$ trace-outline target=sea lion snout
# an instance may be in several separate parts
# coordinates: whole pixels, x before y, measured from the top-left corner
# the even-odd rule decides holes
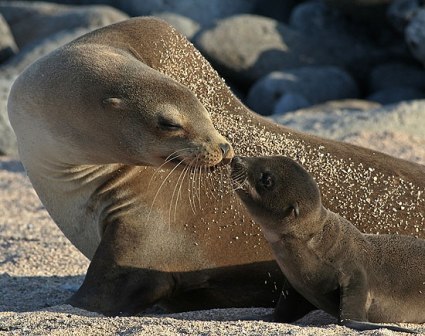
[[[236,169],[241,166],[243,161],[242,157],[238,156],[234,156],[231,161],[230,164],[232,169]]]
[[[232,160],[234,157],[234,152],[233,148],[230,143],[226,142],[220,143],[219,146],[222,156],[222,160],[221,163],[224,164],[229,164]]]
[[[233,182],[240,183],[246,178],[248,168],[246,164],[245,158],[244,158],[240,156],[234,156],[231,161],[230,163],[231,169],[231,177]]]

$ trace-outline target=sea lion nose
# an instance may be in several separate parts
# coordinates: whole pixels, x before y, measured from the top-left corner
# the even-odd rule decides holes
[[[224,157],[226,157],[226,156],[230,150],[231,147],[230,146],[228,143],[223,143],[219,145],[219,146],[221,150],[223,158]]]
[[[226,143],[223,143],[219,145],[219,147],[222,153],[222,164],[229,164],[234,155],[233,149],[232,148],[230,144]]]

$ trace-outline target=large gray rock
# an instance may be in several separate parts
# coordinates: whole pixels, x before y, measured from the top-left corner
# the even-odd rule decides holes
[[[328,6],[324,2],[313,0],[301,4],[295,7],[292,12],[289,19],[289,26],[292,28],[301,32],[316,34],[324,31],[338,33],[345,30],[347,23],[345,17],[338,11]]]
[[[314,109],[302,110],[293,112],[280,116],[274,116],[273,120],[294,129],[333,139],[344,140],[352,134],[366,132],[378,135],[387,132],[392,132],[401,133],[419,138],[425,140],[425,123],[423,122],[425,106],[425,100],[419,100],[374,108],[372,104],[371,109],[360,109],[358,110],[348,109],[344,107],[320,110]]]
[[[408,25],[405,30],[405,38],[410,50],[414,57],[425,65],[425,9],[420,9],[416,14]]]
[[[190,40],[201,28],[198,23],[191,19],[178,14],[167,12],[156,15],[160,18],[167,22],[174,27],[178,31],[184,35]]]
[[[425,70],[421,67],[416,65],[397,62],[393,62],[391,63],[385,63],[377,66],[371,71],[369,79],[369,90],[373,92],[395,87],[410,87],[420,89],[425,89]]]
[[[241,13],[251,13],[254,9],[257,3],[257,0],[234,0],[230,1],[226,0],[210,0],[206,1],[192,0],[166,1],[168,0],[127,0],[116,3],[117,7],[132,16],[153,15],[157,15],[164,12],[170,12],[187,17],[197,22],[203,26],[207,25],[219,19]]]
[[[273,109],[272,114],[277,115],[284,114],[284,113],[305,108],[313,104],[304,97],[304,96],[299,93],[293,92],[286,92],[276,103]],[[261,99],[260,97],[257,98]]]
[[[383,89],[372,94],[367,97],[368,100],[380,103],[380,104],[387,105],[405,101],[424,99],[425,95],[423,91],[413,87],[388,87],[390,88]]]
[[[62,31],[67,31],[79,28],[94,29],[127,19],[127,15],[112,7],[100,5],[96,6],[70,6],[36,2],[32,3],[19,1],[13,2],[2,1],[0,4],[0,12],[9,24],[16,41],[20,48],[28,44],[42,39],[52,34]]]
[[[218,22],[215,27],[200,32],[195,38],[194,43],[222,74],[241,85],[248,86],[260,78],[273,71],[294,68],[307,65],[334,65],[349,69],[356,73],[368,73],[370,65],[379,61],[388,56],[383,52],[366,43],[354,43],[350,40],[327,39],[322,36],[314,36],[296,31],[283,24],[271,19],[252,15],[238,15]]]
[[[289,18],[294,7],[305,0],[266,0],[268,1],[261,0],[257,0],[253,13],[260,16],[264,16],[272,18],[278,21],[284,22],[288,22]]]
[[[339,10],[345,14],[350,16],[355,19],[372,22],[380,24],[385,20],[385,15],[388,5],[394,0],[325,0],[325,3],[330,6]]]
[[[395,29],[401,33],[403,33],[406,27],[421,8],[422,4],[422,0],[396,0],[398,1],[393,1],[387,10],[387,17],[389,22]]]
[[[276,103],[288,94],[292,99],[294,95],[298,98],[302,97],[311,104],[316,104],[331,100],[350,98],[354,98],[358,96],[358,89],[356,84],[348,73],[336,67],[330,66],[320,66],[312,67],[304,67],[285,71],[273,72],[261,79],[253,85],[249,92],[247,99],[247,105],[256,112],[265,115],[269,115],[274,112],[279,113],[287,112],[284,107],[280,107],[281,110],[275,111]],[[301,108],[303,103],[302,99],[297,99]]]
[[[5,60],[14,55],[18,52],[18,49],[8,25],[1,14],[0,15],[0,63],[4,62]]]
[[[16,56],[10,59],[1,66],[0,67],[0,78],[10,79],[15,77],[27,67],[39,58],[46,55],[57,48],[87,33],[93,29],[82,28],[78,28],[67,31],[61,31],[55,34],[53,34],[41,40],[36,43],[32,43],[23,48]]]
[[[7,113],[7,100],[14,78],[7,79],[0,76],[0,155],[8,154],[7,155],[17,156],[17,144],[15,135],[9,121]]]

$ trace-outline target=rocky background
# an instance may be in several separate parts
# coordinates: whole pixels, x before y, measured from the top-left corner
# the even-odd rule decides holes
[[[275,121],[303,131],[376,149],[401,158],[425,164],[425,1],[418,0],[83,0],[60,0],[48,2],[18,1],[0,1],[0,335],[91,335],[95,334],[154,335],[392,335],[396,333],[385,330],[358,332],[336,326],[335,321],[325,314],[314,312],[294,325],[287,325],[255,321],[236,321],[248,318],[258,319],[270,309],[224,310],[130,318],[107,318],[75,309],[63,303],[82,282],[88,262],[64,237],[49,217],[32,188],[18,160],[16,140],[7,117],[7,97],[14,80],[24,68],[43,55],[77,37],[94,29],[135,16],[154,15],[163,18],[188,37],[224,78],[235,94],[251,109]],[[411,327],[425,335],[425,326]]]

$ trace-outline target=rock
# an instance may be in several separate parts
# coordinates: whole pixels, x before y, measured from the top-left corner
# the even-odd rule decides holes
[[[411,21],[421,7],[421,0],[396,0],[398,1],[393,1],[387,10],[387,16],[388,20],[394,29],[395,28],[398,32],[403,33],[405,28]]]
[[[422,68],[416,65],[404,63],[398,63],[395,62],[391,63],[386,63],[377,66],[371,71],[369,79],[369,88],[371,92],[374,92],[389,88],[398,87],[410,87],[420,89],[425,89],[425,70]]]
[[[258,0],[255,7],[253,11],[254,14],[261,16],[269,17],[278,21],[284,22],[288,22],[288,20],[294,7],[304,0],[268,0],[266,1],[262,0]]]
[[[356,20],[372,22],[378,24],[379,24],[385,21],[386,11],[387,7],[393,0],[325,0],[325,3],[329,6],[337,9]]]
[[[316,119],[319,120],[323,119],[326,120],[326,116],[328,115],[332,116],[340,114],[346,114],[354,112],[367,111],[373,110],[381,107],[381,104],[365,100],[357,99],[346,99],[340,100],[330,101],[293,111],[290,111],[284,115],[282,114],[273,114],[270,118],[277,122],[299,130],[304,129],[310,133]],[[306,120],[303,120],[304,116]]]
[[[330,66],[312,66],[277,72],[273,72],[261,79],[252,86],[247,97],[247,105],[256,112],[264,115],[268,115],[272,114],[278,101],[288,93],[292,95],[297,94],[297,101],[302,104],[302,100],[300,96],[304,98],[304,103],[316,104],[330,100],[358,97],[358,89],[355,82],[348,73],[336,67]],[[286,101],[288,104],[290,96]]]
[[[345,27],[347,23],[345,17],[338,11],[328,6],[322,2],[316,1],[309,1],[296,6],[293,10],[289,19],[289,26],[292,28],[301,32],[308,33],[317,34],[318,32],[329,31],[336,33],[346,30]]]
[[[281,116],[274,116],[273,120],[294,129],[337,140],[344,140],[356,133],[368,133],[376,135],[392,132],[405,134],[425,140],[425,124],[423,121],[423,112],[425,109],[425,100],[418,100],[380,107],[375,107],[367,108],[368,103],[366,102],[366,110],[362,109],[357,110],[347,109],[342,106],[339,108],[325,108],[322,110],[317,107],[310,109],[291,112]]]
[[[378,62],[388,57],[387,53],[376,48],[369,44],[343,39],[324,38],[323,36],[313,36],[296,31],[283,24],[271,19],[252,15],[239,15],[217,22],[215,27],[202,31],[195,37],[194,42],[199,49],[213,64],[223,76],[227,77],[245,87],[271,72],[277,70],[295,68],[307,65],[335,65],[348,69],[354,73],[368,73],[370,65]]]
[[[127,15],[112,7],[100,5],[94,6],[69,6],[36,2],[32,3],[22,2],[8,2],[2,1],[0,4],[0,12],[5,18],[9,25],[17,43],[20,48],[30,43],[44,38],[52,34],[62,31],[67,31],[78,28],[94,29],[127,19]]]
[[[23,71],[27,66],[31,64],[39,58],[47,54],[57,48],[87,33],[93,29],[82,28],[78,28],[67,31],[61,31],[55,34],[49,36],[35,43],[32,43],[23,48],[17,55],[3,64],[0,68],[0,78],[4,78],[8,79],[16,77],[16,75]]]
[[[142,1],[138,0],[127,0],[116,3],[117,7],[132,16],[153,15],[158,15],[165,12],[169,13],[170,12],[189,18],[197,22],[202,26],[208,25],[219,19],[241,13],[251,13],[256,6],[257,0],[234,0],[230,1],[226,0],[210,0],[206,1],[192,0],[167,1],[165,0],[146,0]]]
[[[298,93],[290,92],[288,92],[283,94],[283,96],[279,99],[274,107],[272,115],[279,115],[288,112],[301,109],[312,105],[305,97]]]
[[[178,14],[172,13],[161,13],[156,16],[166,21],[171,25],[177,30],[184,35],[190,40],[200,29],[200,25],[196,22],[191,19],[188,18]]]
[[[12,84],[15,78],[6,79],[0,76],[0,155],[5,155],[17,156],[17,146],[16,137],[10,124],[7,113],[7,100],[10,90]]]
[[[410,87],[388,87],[390,88],[383,89],[367,97],[368,100],[377,102],[386,105],[397,103],[402,101],[417,100],[425,98],[424,92],[416,88]]]
[[[408,25],[405,30],[405,38],[410,50],[414,57],[425,65],[425,9],[420,9],[417,13],[412,19]]]
[[[0,15],[0,63],[4,62],[6,60],[17,53],[18,49],[8,25],[1,14]]]

